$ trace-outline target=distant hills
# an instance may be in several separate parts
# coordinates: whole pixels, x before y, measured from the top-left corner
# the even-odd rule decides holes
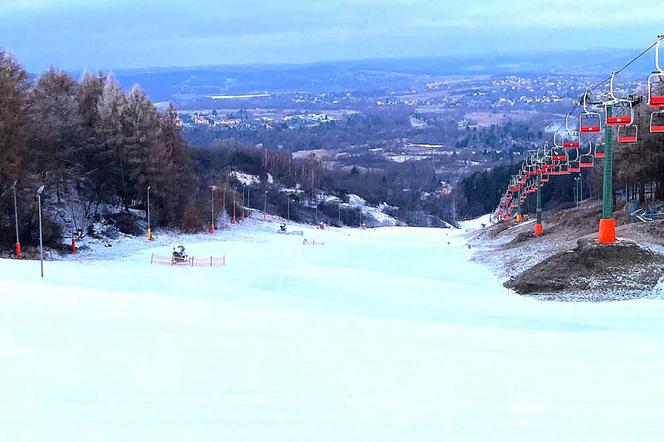
[[[125,89],[139,83],[156,102],[181,98],[214,95],[238,95],[243,94],[300,92],[317,93],[328,92],[394,90],[420,86],[427,82],[444,77],[521,74],[556,74],[594,76],[606,76],[630,60],[637,54],[637,50],[598,49],[594,50],[531,54],[453,57],[388,59],[325,62],[297,65],[261,65],[152,68],[113,71]],[[654,68],[653,55],[647,54],[623,74],[628,78],[643,77]]]

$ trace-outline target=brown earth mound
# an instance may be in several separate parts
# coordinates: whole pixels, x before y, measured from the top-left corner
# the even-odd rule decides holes
[[[637,296],[648,296],[664,273],[664,256],[643,248],[634,242],[624,240],[612,245],[601,245],[594,241],[580,240],[575,249],[553,255],[506,282],[505,286],[523,295],[559,295],[564,294],[563,298],[575,297],[596,300],[609,293],[613,293],[612,299],[631,298]]]

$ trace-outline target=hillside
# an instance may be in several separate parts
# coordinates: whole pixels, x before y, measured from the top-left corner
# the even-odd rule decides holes
[[[582,300],[597,301],[659,296],[660,280],[664,275],[664,220],[645,223],[628,223],[625,215],[620,212],[616,213],[618,243],[614,245],[596,245],[598,220],[601,212],[600,203],[596,201],[586,200],[577,208],[545,211],[543,217],[544,235],[537,237],[533,234],[534,220],[528,219],[522,223],[500,223],[487,228],[476,237],[473,243],[478,250],[476,260],[490,265],[499,276],[507,280],[506,285],[523,294],[554,300]]]
[[[43,281],[36,261],[0,260],[0,342],[5,363],[0,364],[2,431],[7,440],[85,440],[92,434],[104,440],[161,441],[175,435],[198,440],[379,440],[383,441],[432,440],[444,434],[455,440],[491,439],[497,441],[532,440],[567,440],[600,441],[631,438],[635,427],[647,438],[655,439],[664,429],[656,402],[663,392],[659,378],[662,354],[656,350],[664,335],[661,300],[637,300],[626,303],[546,303],[511,295],[483,265],[471,262],[465,231],[407,228],[318,230],[305,225],[290,226],[304,236],[277,235],[278,223],[253,220],[214,235],[158,234],[154,243],[130,238],[73,258],[47,262]],[[150,264],[151,256],[168,256],[178,243],[197,258],[226,256],[226,267],[206,268]],[[303,246],[303,238],[321,245]]]

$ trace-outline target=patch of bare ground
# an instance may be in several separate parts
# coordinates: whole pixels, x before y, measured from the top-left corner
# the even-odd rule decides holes
[[[501,223],[485,228],[470,241],[476,249],[475,260],[490,265],[499,276],[509,279],[506,285],[518,293],[548,300],[613,300],[649,296],[664,273],[664,221],[645,223],[629,223],[626,215],[621,211],[615,213],[619,243],[604,250],[596,241],[601,209],[600,203],[596,201],[584,201],[579,207],[546,211],[543,215],[544,235],[537,237],[533,234],[534,226],[532,218],[520,224],[509,222]],[[556,270],[548,275],[545,270],[552,267]]]
[[[664,274],[664,256],[642,247],[633,241],[622,240],[614,244],[607,245],[587,240],[579,240],[576,248],[558,253],[542,261],[506,282],[505,286],[523,295],[543,295],[553,299],[555,294],[563,294],[566,300],[612,300],[648,296]]]

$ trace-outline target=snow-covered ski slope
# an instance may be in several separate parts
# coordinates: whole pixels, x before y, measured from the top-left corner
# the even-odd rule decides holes
[[[93,255],[46,263],[46,279],[40,280],[38,262],[0,261],[0,439],[4,441],[286,441],[290,442],[361,441],[660,441],[664,439],[664,304],[657,300],[597,304],[540,302],[510,294],[488,270],[470,261],[463,231],[401,228],[323,231],[304,228],[306,239],[326,242],[324,247],[302,246],[303,237],[274,234],[278,225],[253,223],[210,237],[160,238],[154,245],[135,240],[122,242]],[[168,254],[175,243],[182,241],[193,256],[227,255],[227,267],[219,269],[149,266],[150,253]]]

